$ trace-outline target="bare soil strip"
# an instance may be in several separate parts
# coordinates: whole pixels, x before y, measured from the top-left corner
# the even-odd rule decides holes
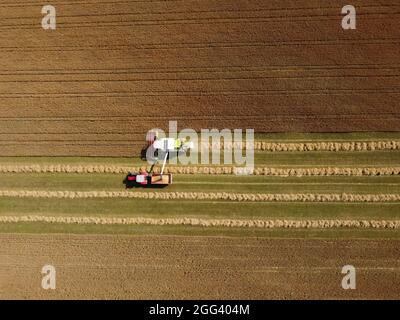
[[[278,176],[377,176],[400,175],[400,167],[329,167],[307,168],[284,168],[262,167],[255,167],[253,175]],[[116,166],[94,165],[61,165],[0,165],[0,173],[104,173],[125,174],[130,171],[135,172],[139,171],[141,167],[135,166]],[[221,174],[235,174],[237,168],[232,166],[188,166],[184,167],[176,166],[170,166],[165,169],[165,173],[182,174],[208,174],[212,175]],[[155,173],[159,172],[160,168],[155,168]]]
[[[172,200],[215,200],[255,202],[395,202],[400,201],[400,194],[348,194],[344,193],[340,194],[298,194],[294,193],[284,194],[264,194],[240,193],[218,192],[212,193],[208,192],[149,192],[115,191],[49,191],[45,190],[41,191],[21,190],[0,190],[0,197],[38,198],[82,199],[95,198],[122,198],[145,199]]]
[[[35,216],[0,216],[0,223],[42,222],[49,223],[80,224],[117,225],[181,225],[211,227],[231,227],[264,228],[268,229],[277,228],[288,228],[293,229],[314,228],[323,229],[342,228],[365,229],[400,229],[400,220],[343,220],[339,219],[331,220],[322,219],[316,220],[281,220],[221,219],[185,218],[143,218],[139,217],[133,218],[119,218],[97,217],[74,217],[52,216]]]
[[[163,236],[24,235],[2,234],[0,238],[0,299],[18,298],[23,299],[209,299],[322,299],[397,299],[400,288],[400,240],[321,240],[238,238]],[[342,290],[341,283],[343,276],[340,269],[347,264],[355,265],[357,272],[357,290]],[[40,271],[45,264],[51,264],[56,268],[57,282],[56,290],[45,290],[41,288],[42,275]]]

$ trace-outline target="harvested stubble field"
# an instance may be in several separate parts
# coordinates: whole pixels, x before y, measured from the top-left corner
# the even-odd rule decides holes
[[[399,240],[318,240],[204,237],[130,236],[0,235],[0,280],[2,287],[0,298],[48,299],[53,298],[85,298],[188,299],[216,299],[319,298],[346,299],[365,298],[374,299],[385,298],[398,299],[400,272],[400,260],[394,258],[400,255]],[[40,286],[41,276],[38,271],[46,263],[52,263],[57,269],[57,290],[43,291]],[[357,290],[343,290],[340,285],[342,277],[341,267],[350,262],[358,267]]]
[[[17,238],[16,251],[26,240],[37,255],[23,261],[21,257],[3,253],[14,261],[21,259],[18,265],[28,286],[24,291],[19,284],[12,286],[8,279],[16,272],[11,260],[2,265],[0,277],[7,291],[3,297],[46,298],[213,298],[397,298],[399,290],[398,245],[400,221],[400,158],[395,141],[399,141],[396,134],[363,134],[279,136],[279,146],[297,146],[291,150],[266,148],[272,136],[258,135],[259,147],[255,158],[256,170],[253,176],[235,176],[231,167],[193,166],[168,166],[169,170],[175,173],[174,184],[165,189],[145,189],[124,191],[122,181],[127,171],[136,169],[143,164],[140,160],[127,158],[31,157],[0,157],[0,233],[6,233],[0,241]],[[41,291],[34,280],[35,259],[55,262],[61,275],[59,291],[50,294]],[[357,262],[360,291],[350,293],[340,290],[340,265]],[[39,253],[38,249],[46,239],[61,252],[55,256],[50,253]],[[91,284],[86,292],[72,277],[73,270],[84,267],[83,285]],[[104,256],[98,245],[109,240],[112,247],[120,245],[120,249],[109,252]],[[80,250],[91,250],[91,254],[78,263],[73,262]],[[102,260],[123,262],[125,266],[106,274],[114,264]],[[221,250],[215,253],[209,246],[210,241],[221,242]],[[133,261],[130,253],[152,262]],[[162,282],[162,290],[151,282],[146,277]],[[189,251],[196,255],[196,260],[190,254],[179,258],[177,251],[182,255]],[[56,234],[83,234],[65,238]],[[71,257],[66,264],[63,250]],[[198,283],[207,283],[202,289],[197,289]],[[200,246],[196,249],[189,241],[193,241]],[[218,279],[222,267],[224,278]],[[47,234],[33,237],[32,233]],[[338,148],[324,148],[337,144]],[[180,239],[178,235],[192,236]],[[167,275],[166,268],[174,271]],[[300,145],[311,148],[296,148]],[[126,237],[115,234],[131,235]]]
[[[180,128],[255,128],[257,132],[288,132],[387,131],[400,130],[400,113],[397,105],[399,92],[399,2],[394,0],[386,0],[378,4],[372,0],[354,0],[352,4],[357,8],[357,30],[344,31],[341,26],[343,2],[336,0],[322,5],[320,1],[202,0],[134,2],[130,1],[51,1],[57,10],[57,30],[45,31],[41,29],[40,0],[14,2],[8,0],[1,3],[0,18],[0,89],[0,143],[2,155],[33,155],[132,156],[141,149],[144,135],[150,128],[167,127],[168,120],[177,120]]]
[[[393,135],[389,141],[377,135],[364,139],[341,135],[346,147],[335,150],[258,150],[256,157],[256,174],[251,176],[235,176],[231,167],[191,166],[186,167],[172,166],[168,169],[176,173],[173,184],[166,189],[121,190],[124,174],[142,164],[138,159],[118,158],[38,157],[0,157],[0,233],[0,241],[16,243],[0,252],[6,257],[0,269],[0,280],[6,291],[0,292],[0,297],[49,298],[292,298],[397,298],[400,291],[399,278],[400,178],[400,160]],[[36,281],[35,269],[45,260],[57,264],[59,289],[52,293],[42,292]],[[340,288],[340,266],[357,263],[358,277],[358,291],[349,293]],[[349,151],[347,146],[368,146],[369,140],[384,148],[353,148]],[[28,249],[35,253],[29,259],[19,253]],[[23,274],[16,284],[9,280],[17,273]],[[84,268],[84,272],[73,280],[74,270]],[[39,249],[46,240],[51,244],[43,253]],[[300,143],[289,139],[283,143],[288,146]],[[81,250],[92,253],[81,260]],[[60,236],[55,234],[81,234],[81,236]],[[210,243],[222,243],[216,248],[210,248]],[[309,143],[310,137],[303,137],[303,143]],[[123,263],[123,267],[115,268],[115,263]],[[103,249],[103,242],[109,242],[109,246]],[[56,255],[47,250],[58,250]],[[207,284],[199,290],[200,283]]]
[[[144,163],[139,160],[126,158],[28,157],[4,157],[0,159],[0,170],[2,178],[0,189],[0,214],[8,216],[41,215],[115,217],[157,218],[248,219],[300,219],[381,220],[393,221],[398,219],[400,184],[400,154],[396,148],[385,150],[377,149],[346,151],[342,149],[338,151],[258,151],[255,158],[256,171],[254,176],[234,176],[232,167],[216,166],[168,166],[168,171],[176,173],[173,184],[166,189],[148,189],[124,191],[122,182],[127,170],[135,171]],[[316,136],[303,134],[300,138],[304,141],[315,139],[325,139],[325,143],[340,140],[352,145],[378,141],[376,145],[384,145],[389,141],[398,141],[399,134],[333,134]],[[298,143],[293,134],[291,138],[280,136],[281,140],[286,138],[286,144]],[[270,136],[258,136],[259,141],[269,141]],[[19,198],[29,198],[28,204]]]
[[[57,31],[43,31],[40,25],[42,0],[4,0],[0,7],[0,298],[351,298],[398,298],[400,291],[399,250],[400,134],[400,115],[398,105],[400,66],[398,1],[353,0],[357,10],[357,30],[344,32],[340,27],[342,2],[337,0],[324,4],[316,0],[249,1],[245,0],[125,1],[116,0],[52,1],[57,10]],[[177,120],[180,128],[255,128],[255,175],[238,177],[231,166],[169,166],[167,170],[174,173],[174,184],[166,190],[121,190],[124,175],[144,165],[137,157],[144,144],[145,133],[152,128],[166,128],[169,120]],[[53,293],[40,290],[40,268],[49,262],[57,266],[58,288]],[[358,291],[342,291],[340,269],[345,263],[357,266]]]

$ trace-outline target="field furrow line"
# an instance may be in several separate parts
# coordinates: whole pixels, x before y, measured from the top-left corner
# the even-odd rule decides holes
[[[309,228],[329,229],[336,228],[371,229],[400,229],[400,220],[342,220],[338,219],[334,220],[270,220],[213,219],[191,218],[161,218],[163,219],[135,217],[137,218],[126,218],[88,217],[73,217],[51,216],[36,216],[30,215],[28,216],[0,216],[0,223],[32,223],[36,222],[47,223],[76,224],[119,225],[182,225],[212,227],[234,227],[263,228],[267,229],[280,228],[298,229]]]

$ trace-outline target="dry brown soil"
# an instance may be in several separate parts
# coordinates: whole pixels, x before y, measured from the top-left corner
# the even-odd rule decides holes
[[[0,298],[17,298],[38,299],[59,298],[65,299],[78,298],[181,299],[206,299],[229,298],[233,299],[298,298],[370,298],[375,299],[385,298],[398,299],[400,295],[400,242],[393,240],[313,240],[237,238],[158,236],[143,236],[11,235],[1,234],[0,239]],[[54,292],[41,289],[41,268],[46,264],[55,265],[57,273],[57,288]],[[357,289],[352,291],[341,289],[341,267],[347,264],[357,267]]]
[[[57,9],[57,31],[44,31],[41,27],[41,9],[43,2],[39,0],[14,1],[5,0],[0,3],[0,141],[1,155],[134,155],[141,149],[146,131],[158,127],[166,128],[168,120],[177,120],[180,128],[254,128],[257,132],[296,131],[383,131],[400,130],[400,114],[398,106],[400,82],[400,25],[398,0],[353,0],[352,4],[357,8],[357,29],[344,31],[341,27],[343,1],[295,0],[254,0],[116,1],[75,1],[55,0],[51,2]]]

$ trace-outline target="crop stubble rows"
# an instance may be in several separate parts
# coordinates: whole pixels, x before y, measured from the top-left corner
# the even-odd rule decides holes
[[[139,236],[135,237],[118,236],[0,235],[0,280],[2,284],[1,298],[69,298],[89,298],[206,299],[327,298],[389,298],[396,299],[399,288],[399,260],[392,258],[400,255],[398,240],[299,240],[240,238]],[[343,290],[340,284],[343,276],[340,272],[342,267],[350,262],[358,267],[357,290]],[[41,266],[50,262],[57,268],[57,290],[41,290]],[[309,266],[304,266],[306,260]]]
[[[57,32],[45,32],[40,29],[39,1],[7,2],[0,3],[0,151],[3,156],[28,155],[95,155],[132,156],[141,150],[146,130],[156,127],[166,128],[168,120],[178,120],[179,127],[204,128],[255,128],[257,132],[314,131],[391,131],[400,129],[398,102],[400,69],[399,62],[399,6],[397,1],[386,1],[383,5],[370,0],[355,0],[359,15],[357,31],[344,33],[340,28],[342,2],[336,1],[321,5],[320,1],[190,1],[146,2],[110,1],[53,1],[59,12]],[[3,288],[0,297],[37,298],[246,298],[399,298],[399,246],[397,241],[334,241],[280,240],[158,237],[132,238],[117,237],[0,235],[0,280]],[[0,218],[9,223],[25,220],[71,223],[135,223],[249,226],[300,228],[311,227],[327,228],[336,227],[398,228],[398,221],[336,220],[294,221],[290,220],[254,221],[183,219],[164,219],[68,217],[11,217]],[[256,168],[255,174],[276,176],[354,175],[359,176],[400,175],[399,167],[363,168]],[[385,144],[260,144],[258,151],[302,151],[387,150],[398,149],[398,142]],[[78,166],[15,165],[0,167],[0,172],[124,173],[138,169],[126,166]],[[57,267],[59,274],[58,290],[52,293],[40,290],[40,268],[51,260]],[[359,267],[357,291],[342,291],[340,267],[350,261]],[[233,174],[233,167],[169,167],[171,173]]]
[[[382,131],[399,130],[398,102],[400,67],[398,60],[399,4],[391,0],[379,5],[369,0],[357,1],[359,29],[346,33],[340,28],[342,3],[336,0],[327,4],[287,0],[276,3],[261,1],[208,1],[131,2],[109,1],[100,5],[96,2],[54,2],[58,11],[58,30],[51,32],[40,30],[39,2],[3,3],[0,15],[0,51],[4,53],[0,59],[0,102],[0,136],[2,155],[132,155],[140,150],[146,131],[155,127],[166,128],[168,120],[177,120],[181,128],[255,128],[257,132],[310,131]],[[38,134],[47,134],[47,142],[27,146]],[[128,142],[121,143],[116,134],[138,134]],[[70,133],[82,135],[78,143],[68,139]],[[109,139],[92,139],[98,133],[104,133]]]

